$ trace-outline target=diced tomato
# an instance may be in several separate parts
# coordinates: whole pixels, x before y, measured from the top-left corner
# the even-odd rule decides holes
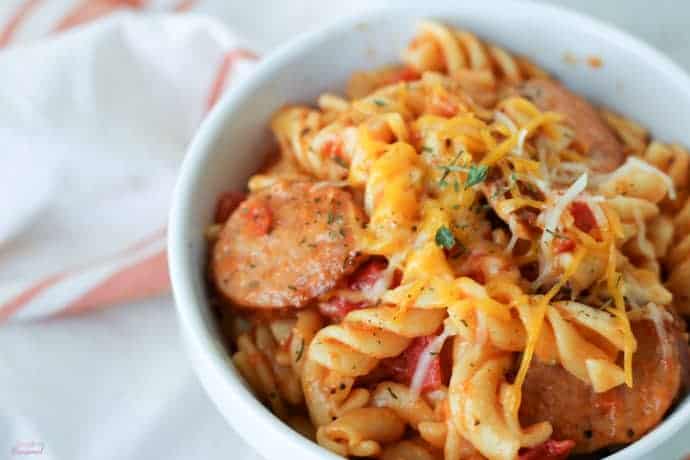
[[[534,208],[530,207],[525,207],[519,209],[516,213],[519,220],[527,225],[532,226],[536,224],[538,217],[540,211]]]
[[[524,453],[519,454],[518,459],[521,460],[563,460],[567,458],[572,450],[575,446],[575,442],[571,440],[558,441],[550,439],[545,442],[533,448],[525,449]]]
[[[342,143],[335,139],[330,139],[325,141],[322,147],[322,152],[328,157],[332,157],[338,154],[342,147]]]
[[[411,49],[413,49],[421,45],[424,41],[421,37],[417,36],[416,36],[409,42],[408,47]]]
[[[487,254],[483,251],[472,251],[463,262],[461,271],[464,276],[468,276],[478,283],[483,284],[486,282],[486,277],[483,268],[482,260]]]
[[[575,247],[575,243],[572,239],[568,238],[560,237],[556,237],[553,242],[554,252],[555,254],[559,254],[572,251]]]
[[[380,278],[387,267],[387,261],[383,258],[372,258],[350,276],[347,284],[350,289],[359,291],[373,287]]]
[[[257,236],[263,236],[269,232],[272,222],[272,214],[269,207],[266,204],[256,201],[249,206],[243,207],[240,212],[246,221],[245,229],[249,234]]]
[[[453,103],[445,98],[439,98],[434,101],[430,111],[434,114],[445,117],[451,117],[455,116],[458,112],[458,107]]]
[[[246,199],[246,194],[238,191],[228,191],[220,195],[217,202],[214,218],[214,223],[225,223],[232,213],[239,205],[243,201]]]
[[[340,164],[346,164],[347,159],[344,154],[343,150],[344,146],[342,140],[338,139],[331,139],[323,143],[322,152],[326,157],[335,161]]]
[[[475,270],[468,273],[467,272],[467,276],[477,282],[477,283],[484,284],[486,283],[486,278],[483,272],[479,270]]]
[[[364,264],[357,270],[353,274],[349,276],[345,283],[348,290],[359,291],[373,287],[377,281],[381,278],[383,272],[387,266],[387,260],[384,258],[372,258]],[[366,302],[353,302],[339,296],[336,296],[326,302],[319,303],[319,312],[334,322],[340,322],[350,311],[368,306]]]
[[[411,133],[411,142],[415,145],[419,145],[424,137],[422,132],[418,129],[414,129],[414,126]]]
[[[419,72],[413,68],[411,67],[405,67],[405,68],[401,70],[398,76],[399,80],[402,81],[413,81],[418,80],[421,76]]]
[[[337,296],[327,301],[319,303],[319,312],[324,316],[330,319],[332,322],[337,323],[341,321],[350,311],[362,308],[367,304],[363,302],[352,302],[347,300],[342,297]]]
[[[397,382],[410,385],[422,353],[429,344],[436,336],[432,336],[418,337],[413,340],[406,350],[402,352],[399,356],[382,360],[380,366],[384,371],[384,373]],[[442,383],[441,360],[437,353],[432,359],[422,384],[421,391],[423,392],[437,389]]]
[[[593,229],[597,227],[596,219],[589,206],[585,203],[576,201],[571,204],[570,211],[574,219],[574,225],[584,232],[589,233]]]
[[[390,78],[387,78],[385,82],[387,84],[391,84],[403,81],[413,81],[417,80],[421,77],[420,73],[411,67],[405,67],[393,73]]]

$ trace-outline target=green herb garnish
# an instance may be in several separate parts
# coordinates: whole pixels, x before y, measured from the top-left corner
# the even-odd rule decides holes
[[[545,228],[544,231],[545,231],[553,236],[554,238],[566,240],[570,240],[570,238],[562,234],[556,232],[548,228]]]
[[[440,226],[435,235],[435,241],[438,246],[446,249],[450,249],[454,247],[456,243],[455,237],[451,231],[447,226]]]
[[[467,179],[465,185],[465,190],[484,181],[488,174],[488,166],[484,165],[475,166],[477,165],[471,165],[469,170]]]
[[[447,185],[446,179],[451,172],[462,171],[466,169],[456,165],[457,162],[464,151],[460,150],[449,164],[444,166],[439,166],[439,169],[443,170],[444,172],[442,176],[439,181],[439,186],[442,187],[448,186]]]
[[[382,106],[386,105],[386,101],[379,99],[374,99],[373,102],[378,106]]]

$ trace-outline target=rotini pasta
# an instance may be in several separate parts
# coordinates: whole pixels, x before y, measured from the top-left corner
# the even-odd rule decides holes
[[[402,55],[402,65],[353,74],[345,95],[321,94],[316,107],[290,105],[279,110],[270,122],[279,150],[263,170],[249,179],[246,199],[230,193],[220,201],[215,223],[207,230],[211,251],[209,276],[236,367],[259,398],[298,432],[341,456],[398,460],[512,460],[524,458],[565,458],[569,452],[589,453],[636,440],[657,425],[680,392],[687,346],[681,314],[690,314],[690,156],[681,146],[651,140],[646,128],[575,95],[529,61],[468,32],[426,20]]]

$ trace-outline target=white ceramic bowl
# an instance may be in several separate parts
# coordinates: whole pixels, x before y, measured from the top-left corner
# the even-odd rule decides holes
[[[207,299],[203,273],[206,261],[206,244],[202,233],[211,220],[216,199],[221,191],[243,188],[249,175],[258,168],[271,137],[266,126],[274,110],[289,102],[314,102],[318,94],[326,90],[339,91],[353,71],[396,62],[401,50],[414,33],[416,20],[423,17],[435,18],[469,30],[514,52],[526,55],[554,74],[574,90],[632,117],[650,128],[656,138],[690,144],[690,79],[668,59],[641,42],[607,25],[566,10],[536,3],[495,0],[476,2],[459,2],[452,0],[427,0],[401,9],[388,9],[357,18],[346,19],[324,29],[298,38],[262,61],[251,78],[239,85],[223,98],[200,128],[183,163],[173,201],[169,225],[169,260],[172,283],[182,332],[191,360],[206,390],[229,423],[265,458],[332,459],[339,458],[297,434],[277,419],[253,397],[238,374],[220,340]],[[660,426],[639,441],[611,456],[611,460],[646,458],[684,425],[690,416],[690,400],[686,399]],[[601,58],[604,66],[595,70],[584,62],[589,55]],[[569,56],[579,57],[579,64],[573,64]]]

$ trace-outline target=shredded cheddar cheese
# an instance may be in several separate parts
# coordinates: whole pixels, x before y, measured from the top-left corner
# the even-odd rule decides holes
[[[606,275],[608,289],[614,302],[615,308],[609,308],[606,310],[617,317],[621,325],[621,328],[624,334],[624,362],[625,382],[629,387],[633,386],[632,358],[636,347],[636,341],[631,329],[622,292],[620,286],[622,282],[622,275],[616,271],[616,251],[615,246],[611,243]]]

